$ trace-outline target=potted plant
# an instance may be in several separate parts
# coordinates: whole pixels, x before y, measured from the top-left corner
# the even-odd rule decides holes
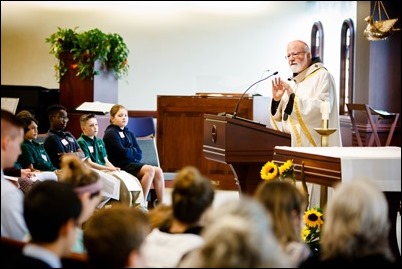
[[[55,55],[59,62],[55,65],[56,77],[58,81],[63,77],[70,67],[81,79],[91,78],[92,80],[95,75],[99,75],[101,68],[112,72],[118,78],[125,77],[128,73],[129,66],[127,58],[130,51],[120,35],[115,33],[111,34],[106,34],[98,29],[94,29],[80,33],[76,31],[78,27],[71,29],[65,29],[58,27],[58,31],[46,38],[45,41],[51,45],[50,53]],[[72,57],[74,64],[67,65],[66,57]],[[100,64],[97,68],[94,62],[99,61]]]

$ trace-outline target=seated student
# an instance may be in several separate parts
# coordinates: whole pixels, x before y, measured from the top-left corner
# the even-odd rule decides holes
[[[84,159],[84,155],[75,137],[69,132],[65,130],[67,123],[69,119],[67,115],[67,111],[65,107],[60,105],[51,105],[47,110],[50,126],[47,137],[44,142],[44,147],[49,156],[52,163],[55,168],[60,169],[60,161],[61,157],[65,154],[74,154]]]
[[[10,181],[4,178],[3,169],[13,165],[21,152],[20,144],[23,142],[23,125],[19,118],[10,112],[2,109],[1,112],[1,189],[1,236],[3,236],[18,240],[22,240],[28,231],[23,216],[23,193],[19,190],[17,186]]]
[[[202,218],[211,207],[213,202],[215,193],[211,182],[201,174],[197,168],[191,166],[187,166],[180,170],[173,181],[172,202],[172,217],[158,228],[153,229],[144,242],[143,252],[146,262],[146,267],[151,268],[161,267],[168,268],[172,268],[176,266],[184,254],[202,245],[203,239],[200,234],[203,228]]]
[[[165,185],[163,172],[161,168],[143,163],[141,162],[142,156],[142,151],[139,146],[135,136],[126,126],[129,119],[127,110],[124,106],[117,104],[112,107],[110,111],[110,120],[111,124],[107,127],[103,138],[110,161],[117,166],[138,178],[140,181],[142,186],[144,197],[148,196],[152,183],[154,186],[158,203],[163,203],[164,187]]]
[[[75,236],[75,226],[82,209],[80,200],[70,185],[54,181],[44,181],[33,186],[30,192],[25,196],[24,203],[24,211],[23,215],[29,231],[31,239],[24,247],[21,254],[13,258],[5,267],[8,268],[62,268],[61,259],[71,253],[71,247],[74,242]]]
[[[307,244],[303,242],[300,235],[303,224],[303,217],[304,209],[306,208],[307,200],[299,190],[291,183],[285,181],[274,180],[270,181],[264,181],[259,184],[254,196],[257,201],[261,202],[267,211],[268,214],[271,214],[273,222],[273,230],[286,254],[290,256],[292,262],[295,267],[299,266],[301,262],[305,261],[312,254]]]
[[[86,248],[90,264],[95,268],[144,268],[143,258],[141,252],[141,246],[150,229],[149,221],[146,214],[136,208],[131,208],[120,205],[112,207],[101,209],[91,217],[85,226],[84,235],[84,244]]]
[[[202,246],[188,253],[178,264],[177,268],[290,268],[291,264],[287,255],[285,255],[277,239],[273,233],[270,215],[266,214],[265,210],[261,204],[255,200],[247,196],[242,196],[240,200],[228,200],[217,207],[213,209],[202,233],[204,240]]]
[[[138,179],[130,174],[124,171],[120,171],[120,168],[114,166],[108,159],[106,149],[103,140],[97,137],[98,127],[98,123],[96,118],[94,114],[90,113],[91,114],[85,114],[80,117],[80,124],[82,132],[81,136],[77,140],[77,141],[84,153],[87,158],[85,162],[89,167],[99,170],[107,172],[112,172],[113,175],[121,181],[120,186],[121,186],[120,193],[122,200],[124,200],[123,196],[126,195],[125,192],[127,189],[123,180],[122,181],[120,177],[127,176],[129,177],[127,178],[133,182],[130,183],[138,185],[137,191],[132,191],[133,200],[128,204],[135,203],[145,207],[145,199],[142,190],[141,185]],[[123,175],[124,172],[127,175]]]
[[[53,166],[53,165],[43,145],[35,141],[38,135],[38,121],[34,118],[30,116],[21,116],[20,118],[24,125],[24,141],[21,146],[21,150],[22,152],[18,159],[19,164],[24,168],[28,168],[32,171],[50,171],[57,172],[57,168]]]
[[[77,140],[77,141],[84,153],[87,158],[86,160],[88,165],[93,168],[101,170],[112,171],[117,171],[121,169],[114,166],[108,159],[106,149],[103,140],[97,137],[98,127],[98,123],[95,115],[91,113],[89,114],[85,114],[80,117],[80,124],[82,132],[81,136]]]
[[[75,252],[81,253],[85,252],[82,240],[83,233],[82,228],[83,224],[90,218],[101,201],[102,197],[101,193],[103,186],[98,173],[91,169],[85,166],[82,160],[73,155],[66,155],[62,157],[61,165],[62,169],[61,170],[60,181],[70,184],[74,189],[82,203],[82,211],[80,216],[76,222],[77,235],[76,242],[72,249]]]

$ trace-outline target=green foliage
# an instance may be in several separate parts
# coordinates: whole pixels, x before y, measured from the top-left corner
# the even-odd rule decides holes
[[[81,79],[89,78],[93,78],[94,75],[98,75],[101,71],[94,67],[94,63],[98,60],[101,64],[100,68],[113,71],[116,77],[119,78],[127,76],[129,67],[128,62],[128,57],[129,51],[121,36],[115,33],[111,34],[106,34],[96,28],[82,33],[77,32],[77,27],[73,29],[65,29],[58,27],[58,31],[54,33],[45,39],[46,43],[50,43],[51,47],[50,54],[54,54],[59,61],[55,68],[57,81],[67,72],[68,68],[72,68]],[[64,52],[73,54],[73,60],[78,64],[71,66],[66,66],[62,56]]]

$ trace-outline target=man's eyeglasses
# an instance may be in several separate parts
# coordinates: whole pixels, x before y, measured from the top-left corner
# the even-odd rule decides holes
[[[69,121],[69,118],[66,116],[57,115],[56,117],[58,117],[58,118],[63,120],[64,121]]]
[[[291,53],[285,56],[286,61],[287,60],[291,58],[292,56],[295,57],[302,54],[307,53],[304,51],[300,52],[297,52]]]

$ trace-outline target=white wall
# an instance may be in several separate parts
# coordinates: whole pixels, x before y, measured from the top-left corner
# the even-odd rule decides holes
[[[202,2],[197,1],[177,2],[113,2],[112,6],[104,6],[104,1],[81,5],[59,7],[61,3],[45,6],[42,1],[24,2],[1,1],[1,84],[18,85],[35,85],[50,88],[58,88],[53,69],[56,59],[49,53],[50,45],[45,42],[45,38],[57,31],[57,27],[72,28],[78,26],[81,31],[98,28],[104,32],[120,33],[130,49],[129,61],[130,67],[128,78],[119,81],[118,101],[130,110],[156,110],[157,95],[191,95],[197,92],[242,92],[254,82],[269,74],[264,70],[279,71],[280,76],[287,78],[291,73],[284,58],[287,43],[294,39],[301,39],[310,44],[311,28],[314,22],[321,20],[325,33],[324,56],[325,64],[339,83],[339,44],[341,27],[343,20],[356,17],[356,1],[336,2],[307,1],[291,2],[264,1],[260,2]],[[257,92],[265,96],[270,96],[270,81],[266,81],[251,89],[251,93]]]

